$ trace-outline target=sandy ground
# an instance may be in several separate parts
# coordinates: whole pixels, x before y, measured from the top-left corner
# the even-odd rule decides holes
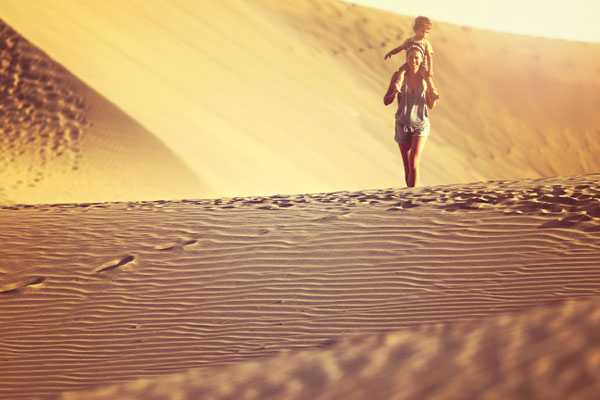
[[[422,161],[424,187],[404,190],[401,161],[393,137],[393,108],[381,104],[390,75],[404,60],[383,61],[383,55],[410,34],[411,19],[331,0],[281,1],[100,0],[70,1],[0,0],[0,168],[0,399],[385,398],[596,399],[600,396],[598,296],[600,292],[600,140],[600,45],[522,37],[437,23],[430,39],[436,51],[436,83],[443,97],[432,113],[433,130]]]
[[[385,108],[381,102],[393,70],[404,62],[402,55],[384,62],[383,55],[411,33],[412,19],[331,0],[280,1],[258,0],[193,1],[103,0],[75,1],[0,0],[3,20],[151,132],[200,178],[202,184],[191,188],[180,198],[196,198],[373,189],[403,185],[402,165],[393,138],[393,106]],[[423,185],[498,179],[519,179],[598,172],[600,110],[600,44],[585,44],[488,32],[438,23],[430,37],[436,53],[436,84],[444,97],[432,114],[433,133],[423,158]],[[108,195],[96,201],[120,200]]]
[[[476,367],[477,390],[514,387],[525,399],[528,388],[539,384],[522,378],[515,384],[511,365],[531,372],[548,382],[565,373],[564,390],[589,388],[597,379],[597,352],[588,346],[582,359],[580,346],[597,345],[597,313],[579,313],[592,305],[572,305],[552,311],[537,307],[560,301],[599,295],[600,209],[598,175],[525,181],[304,195],[190,201],[2,207],[0,216],[7,226],[0,232],[2,268],[0,331],[2,354],[0,394],[9,398],[47,398],[64,391],[171,373],[199,367],[220,367],[292,351],[328,348],[341,338],[341,344],[322,354],[318,351],[297,356],[285,370],[293,376],[309,357],[326,371],[299,377],[302,388],[296,398],[313,398],[310,391],[322,387],[324,393],[336,393],[337,380],[367,379],[382,363],[394,369],[363,390],[382,390],[383,381],[397,391],[404,386],[393,377],[405,375],[428,384],[406,387],[408,398],[423,398],[418,394],[430,387],[465,395],[467,387],[459,373]],[[374,354],[388,353],[387,340],[411,341],[406,360],[402,355],[370,361],[371,350],[364,352],[364,364],[343,361],[353,357],[355,344],[343,338],[361,333],[360,346],[379,348]],[[224,398],[235,398],[215,379],[192,384],[185,376],[173,379],[178,390],[209,390]],[[242,389],[270,379],[270,375],[257,373],[264,367],[244,364],[252,373],[234,377]],[[144,390],[162,392],[161,385],[142,381],[137,398],[150,398]],[[471,329],[453,325],[468,320],[480,326],[472,336],[459,334]],[[444,328],[425,328],[429,339],[420,342],[421,333],[405,329],[443,324]],[[518,311],[523,315],[488,323],[488,318]],[[285,362],[280,356],[264,366],[276,370]],[[252,391],[244,392],[251,399],[278,395]],[[591,329],[581,332],[569,323],[571,317]],[[442,369],[439,382],[430,375],[433,364]],[[511,335],[508,339],[491,327],[499,324]],[[446,348],[446,330],[452,333],[452,347]],[[536,343],[538,332],[550,342]],[[558,346],[561,352],[544,353]]]

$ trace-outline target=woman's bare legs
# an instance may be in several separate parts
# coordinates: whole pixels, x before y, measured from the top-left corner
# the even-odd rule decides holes
[[[411,147],[411,143],[409,142],[410,143],[405,143],[399,144],[399,148],[402,156],[404,167],[405,176],[405,180],[407,187],[409,184],[409,173],[410,169],[409,164],[410,151]]]
[[[404,165],[406,185],[409,187],[415,187],[418,183],[420,174],[419,169],[420,159],[428,137],[426,136],[412,136],[411,143],[403,144],[398,144],[402,155]]]
[[[428,138],[427,136],[413,136],[412,138],[410,154],[409,155],[409,163],[410,173],[409,173],[407,186],[414,187],[418,185],[420,173],[419,169],[420,159],[426,143]]]

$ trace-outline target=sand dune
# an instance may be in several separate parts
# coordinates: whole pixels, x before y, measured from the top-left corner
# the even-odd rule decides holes
[[[153,1],[131,0],[124,4],[101,0],[77,2],[63,0],[50,2],[2,1],[3,17],[13,27],[158,137],[214,191],[197,185],[182,197],[187,198],[351,190],[402,186],[401,162],[393,138],[393,107],[382,107],[382,97],[392,72],[404,61],[399,56],[384,62],[383,54],[412,32],[410,18],[330,0],[284,1]],[[436,82],[444,97],[432,114],[434,132],[423,159],[423,185],[498,179],[532,178],[597,172],[599,167],[600,85],[600,45],[567,42],[489,32],[438,23],[430,37],[436,51]]]
[[[196,175],[154,136],[51,59],[0,20],[0,49],[2,58],[0,96],[0,166],[3,170],[0,185],[0,203],[78,202],[111,200],[178,198],[192,190],[201,190],[203,186]]]
[[[528,329],[527,321],[532,318],[532,336],[537,326],[550,333],[564,331],[566,339],[574,330],[567,324],[572,310],[584,325],[596,323],[596,316],[581,317],[578,305],[564,309],[565,319],[546,318],[554,311],[539,313],[534,307],[600,294],[600,276],[598,274],[600,212],[598,175],[512,182],[506,181],[404,190],[400,189],[209,200],[21,206],[2,206],[0,217],[6,226],[1,233],[0,335],[3,358],[0,395],[8,398],[47,398],[66,391],[193,369],[221,366],[276,355],[283,352],[327,347],[347,335],[391,335],[366,337],[360,346],[375,346],[397,337],[418,338],[418,334],[402,331],[431,325],[448,324],[439,331],[425,328],[433,343],[444,343],[446,331],[464,332],[467,328],[452,328],[451,325],[470,321],[480,323],[485,346],[494,347],[494,340],[501,338],[482,319],[519,311],[526,313],[510,336],[518,342],[501,365],[514,356],[523,369],[539,361],[539,369],[547,365],[542,356],[545,347],[519,347],[519,326]],[[409,368],[408,377],[424,374],[419,363],[442,363],[455,354],[451,348],[441,352],[438,361],[427,342],[417,343],[413,355],[397,367]],[[452,334],[460,346],[465,346],[465,371],[469,373],[469,355],[491,358],[484,347],[471,353],[469,335],[461,342],[461,333]],[[298,358],[335,359],[346,350],[351,358],[353,343],[320,355],[320,352],[299,355]],[[587,359],[578,359],[579,341],[563,349],[583,369]],[[555,363],[561,360],[548,361],[551,369],[541,375],[550,380]],[[501,341],[497,349],[512,348],[511,340]],[[589,354],[591,372],[595,371],[595,352]],[[492,322],[511,331],[511,322]],[[447,368],[440,385],[450,385]],[[304,361],[291,362],[289,374]],[[362,368],[343,373],[360,376]],[[459,383],[447,390],[465,390]],[[245,388],[244,377],[233,379]],[[221,390],[218,382],[206,390]],[[547,344],[554,347],[561,333]],[[581,337],[595,345],[594,336]],[[504,369],[481,372],[496,375]],[[380,386],[377,379],[373,380],[373,391]],[[524,334],[524,342],[535,340]]]

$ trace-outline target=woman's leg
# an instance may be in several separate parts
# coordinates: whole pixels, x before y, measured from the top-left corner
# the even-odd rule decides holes
[[[428,138],[427,136],[413,136],[411,144],[409,149],[408,160],[409,173],[407,179],[407,186],[412,187],[418,186],[419,178],[419,165],[421,156],[426,143]],[[406,162],[405,165],[406,168]]]
[[[409,184],[409,176],[410,168],[409,163],[411,144],[410,142],[408,143],[403,143],[399,144],[399,148],[402,156],[404,167],[406,185],[408,186]]]

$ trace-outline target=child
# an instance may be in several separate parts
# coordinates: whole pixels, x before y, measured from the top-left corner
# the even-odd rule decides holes
[[[384,59],[388,59],[393,55],[405,50],[413,44],[417,44],[424,50],[425,56],[424,60],[421,66],[421,75],[426,81],[431,95],[434,100],[438,99],[439,95],[433,83],[433,59],[432,61],[433,50],[431,45],[426,39],[431,30],[433,25],[429,18],[420,16],[415,19],[413,29],[416,35],[407,39],[399,46],[389,52],[385,55]],[[398,86],[402,86],[407,68],[406,62],[399,68]]]

